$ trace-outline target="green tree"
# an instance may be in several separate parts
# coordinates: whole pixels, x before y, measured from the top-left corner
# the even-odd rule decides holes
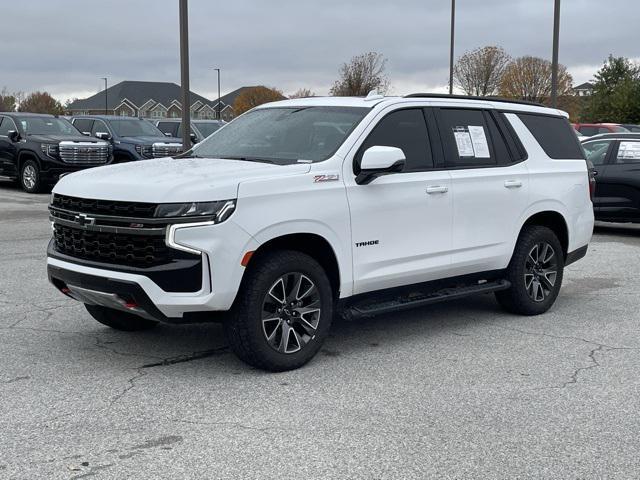
[[[39,113],[58,114],[64,114],[64,108],[59,101],[55,99],[47,92],[41,92],[37,91],[26,96],[19,104],[18,111],[23,112]]]
[[[640,122],[640,66],[624,57],[615,57],[611,54],[600,70],[595,75],[594,89],[585,113],[585,118],[597,122],[634,123]]]

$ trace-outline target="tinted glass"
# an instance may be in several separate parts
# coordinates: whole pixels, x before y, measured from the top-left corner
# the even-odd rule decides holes
[[[611,126],[610,129],[610,131],[617,133],[626,133],[630,131],[626,128],[621,126]]]
[[[85,132],[90,133],[91,131],[92,126],[94,122],[92,119],[75,119],[74,121],[73,119],[73,124],[80,132],[85,133]]]
[[[162,131],[163,133],[167,134],[167,133],[174,137],[177,136],[177,131],[178,131],[181,124],[180,122],[159,122],[158,125],[158,129]]]
[[[518,114],[518,116],[527,127],[548,156],[553,159],[583,159],[584,155],[573,129],[566,118],[534,114]]]
[[[616,157],[616,164],[628,164],[632,163],[635,164],[640,163],[640,141],[621,141],[619,145],[618,150]]]
[[[448,165],[453,166],[479,167],[497,165],[496,154],[491,143],[491,136],[484,112],[480,110],[470,109],[440,109],[440,132],[444,142],[445,158]],[[506,155],[506,148],[501,154]]]
[[[599,129],[597,128],[599,127],[586,126],[583,126],[579,127],[579,132],[584,136],[592,136],[598,134]]]
[[[196,127],[203,136],[203,137],[207,137],[219,129],[222,125],[218,123],[216,123],[210,122],[212,123],[206,122],[207,123],[197,122]]]
[[[317,107],[263,108],[251,111],[237,118],[222,129],[193,148],[189,155],[200,157],[225,158],[253,161],[264,161],[282,164],[289,164],[299,162],[316,162],[328,159],[339,147],[353,129],[369,111],[369,108],[344,107]]]
[[[99,120],[95,120],[91,130],[91,135],[94,136],[98,133],[109,133],[109,131],[106,126],[106,125],[103,121]]]
[[[485,119],[487,124],[490,137],[490,143],[492,144],[495,155],[499,164],[506,164],[511,163],[511,157],[504,136],[498,127],[494,119],[485,111]]]
[[[586,158],[594,164],[592,165],[600,165],[604,164],[609,146],[613,140],[603,140],[599,141],[586,142],[582,144],[583,150],[584,148]]]
[[[12,121],[7,117],[0,117],[0,135],[3,136],[8,136],[9,131],[11,130],[15,130],[15,126],[14,126]]]
[[[109,124],[116,136],[123,137],[130,137],[147,136],[164,137],[164,134],[148,121],[137,119],[116,119],[114,120],[109,120]]]
[[[52,117],[22,116],[24,117],[17,117],[22,126],[24,132],[28,135],[79,135],[80,133],[71,123],[64,119]]]
[[[422,109],[406,109],[391,113],[382,119],[374,128],[360,148],[355,168],[356,174],[359,170],[359,162],[364,151],[373,146],[388,146],[400,148],[404,152],[406,159],[404,171],[418,171],[433,168],[433,160],[426,123]]]

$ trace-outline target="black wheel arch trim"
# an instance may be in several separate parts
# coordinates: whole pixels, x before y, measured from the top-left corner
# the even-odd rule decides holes
[[[586,256],[588,249],[588,245],[579,248],[571,252],[567,253],[565,261],[565,266],[567,266],[578,261]]]

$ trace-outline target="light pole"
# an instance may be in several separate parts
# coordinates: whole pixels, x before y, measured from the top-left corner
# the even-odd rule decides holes
[[[220,88],[220,75],[221,69],[219,68],[214,68],[215,71],[217,71],[218,91],[217,115],[217,119],[220,120],[221,112],[221,108],[220,101],[221,97]]]
[[[451,95],[453,92],[453,79],[454,57],[454,44],[455,22],[455,0],[451,0],[451,16],[450,39],[450,46],[449,85],[449,94]]]
[[[555,0],[554,7],[554,16],[553,39],[552,64],[552,74],[551,99],[552,107],[557,108],[558,72],[558,61],[559,39],[560,15],[560,0]]]
[[[189,75],[189,61],[188,38],[188,0],[180,0],[179,7],[180,37],[180,51],[181,73],[182,103],[182,146],[184,152],[191,147],[190,116],[190,98]]]
[[[107,78],[105,77],[101,77],[102,80],[104,80],[105,90],[105,115],[109,114],[108,113],[108,102],[107,83]]]

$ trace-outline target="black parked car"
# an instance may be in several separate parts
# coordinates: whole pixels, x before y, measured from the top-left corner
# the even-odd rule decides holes
[[[594,204],[595,216],[597,220],[615,222],[640,222],[640,134],[628,133],[614,133],[598,135],[590,137],[582,142],[586,157],[593,165],[596,181]]]
[[[192,143],[199,143],[227,123],[226,122],[218,120],[192,120],[191,125],[191,133]],[[164,119],[153,122],[165,135],[180,138],[182,137],[182,121],[179,119]]]
[[[113,145],[114,162],[122,162],[172,156],[182,152],[182,142],[180,138],[168,137],[149,121],[141,118],[131,117],[100,115],[72,116],[72,124],[85,135],[95,137],[109,141]]]
[[[87,138],[64,118],[51,115],[9,112],[0,114],[0,174],[20,181],[21,186],[26,192],[35,193],[56,183],[60,175],[90,167],[107,164],[112,161],[112,148],[107,142],[94,138]]]

